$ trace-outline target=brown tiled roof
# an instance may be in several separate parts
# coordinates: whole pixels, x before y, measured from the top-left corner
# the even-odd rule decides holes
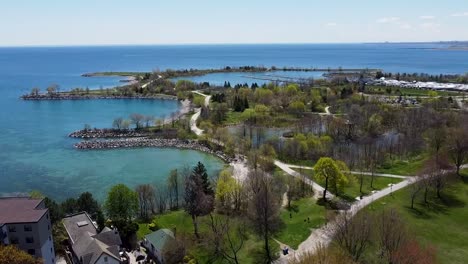
[[[38,207],[41,203],[43,199],[35,199],[24,197],[8,197],[4,198],[0,198],[0,224],[15,223],[21,223],[38,222],[47,211],[47,209],[39,209]]]

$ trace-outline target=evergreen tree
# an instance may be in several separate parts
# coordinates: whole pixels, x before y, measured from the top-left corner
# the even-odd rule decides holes
[[[201,179],[204,193],[207,195],[213,196],[214,194],[214,192],[211,186],[205,166],[200,162],[198,162],[196,166],[194,168],[192,172],[193,175],[198,177]]]

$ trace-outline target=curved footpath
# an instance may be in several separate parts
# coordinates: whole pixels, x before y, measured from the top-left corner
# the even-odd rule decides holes
[[[288,263],[294,260],[298,260],[300,256],[306,253],[314,253],[318,246],[328,246],[331,242],[334,234],[333,231],[336,224],[340,217],[340,214],[331,222],[320,228],[313,230],[309,237],[299,245],[297,250],[290,250],[290,254],[285,256],[281,254],[279,259],[274,263]],[[388,195],[418,181],[418,177],[407,177],[399,175],[385,174],[378,174],[381,175],[385,175],[385,177],[404,178],[404,180],[372,194],[352,204],[351,208],[347,212],[352,217],[360,210],[376,200]],[[292,165],[283,163],[279,161],[275,161],[275,165],[290,175],[302,179],[304,178],[297,172],[290,168],[312,169],[312,167]],[[309,179],[305,179],[305,183],[311,185],[316,190],[322,193],[324,188]],[[278,241],[282,248],[286,246],[292,248]],[[361,173],[359,172],[351,172],[354,173]],[[375,174],[373,175],[377,176],[379,175]]]
[[[195,110],[195,114],[191,117],[190,122],[191,131],[195,133],[198,136],[202,135],[204,131],[197,127],[197,121],[200,116],[202,108],[198,108]],[[205,107],[208,107],[211,99],[211,96],[206,95],[198,91],[191,91],[194,93],[205,97],[205,103],[204,101]]]

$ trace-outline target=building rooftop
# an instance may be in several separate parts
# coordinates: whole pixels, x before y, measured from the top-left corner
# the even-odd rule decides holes
[[[43,199],[34,199],[27,197],[5,197],[0,199],[0,225],[4,224],[13,223],[34,223],[39,221],[47,211],[46,207],[42,206]]]
[[[81,260],[83,264],[94,264],[102,254],[106,254],[113,258],[120,261],[119,249],[122,243],[118,231],[110,229],[106,227],[99,234],[91,219],[86,212],[76,214],[63,218],[63,223],[70,239],[71,240],[72,248],[76,256]]]
[[[175,239],[174,235],[172,231],[168,229],[160,229],[156,231],[145,236],[145,239],[151,243],[158,251],[162,251],[167,245],[175,240]]]

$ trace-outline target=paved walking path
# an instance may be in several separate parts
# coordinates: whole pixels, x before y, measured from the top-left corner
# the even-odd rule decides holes
[[[190,122],[191,131],[195,133],[198,137],[199,136],[203,134],[203,130],[197,127],[197,121],[200,116],[202,108],[198,108],[196,109],[195,110],[195,114],[191,117]],[[193,93],[200,95],[205,97],[205,107],[208,107],[211,99],[211,96],[206,95],[198,91],[193,91]]]
[[[320,228],[313,230],[309,237],[299,245],[297,250],[293,251],[290,250],[290,254],[285,256],[281,254],[279,259],[274,263],[288,263],[293,260],[308,252],[310,253],[314,253],[318,246],[328,246],[333,237],[333,230],[337,220],[331,222]],[[415,177],[388,174],[373,174],[377,176],[400,178],[404,180],[396,184],[393,184],[386,188],[366,196],[352,204],[351,208],[347,212],[352,217],[360,210],[376,200],[388,195],[409,185],[416,182],[419,178]],[[303,177],[291,168],[309,169],[313,169],[312,167],[293,165],[283,163],[279,161],[275,161],[275,165],[290,175],[301,179],[313,187],[315,192],[321,194],[325,190],[321,186],[309,179]],[[285,245],[279,242],[282,249]],[[360,172],[351,172],[354,173],[362,173]],[[337,219],[341,216],[337,216]]]
[[[374,176],[380,177],[384,177],[395,178],[405,179],[413,176],[407,176],[391,174],[379,173],[374,173]],[[303,169],[308,170],[312,170],[315,168],[308,166],[303,166],[291,164],[283,164],[291,168]],[[373,174],[370,172],[364,172],[354,171],[350,171],[351,174],[355,174],[358,175],[362,174],[363,175],[367,175],[371,176]]]
[[[293,170],[289,167],[289,165],[277,160],[275,160],[274,164],[288,174],[299,179],[304,181],[304,182],[312,187],[314,191],[314,197],[319,198],[317,197],[322,197],[323,192],[324,188],[312,180],[307,177],[304,177],[299,173]],[[327,199],[331,199],[335,196],[328,191],[327,192]]]

